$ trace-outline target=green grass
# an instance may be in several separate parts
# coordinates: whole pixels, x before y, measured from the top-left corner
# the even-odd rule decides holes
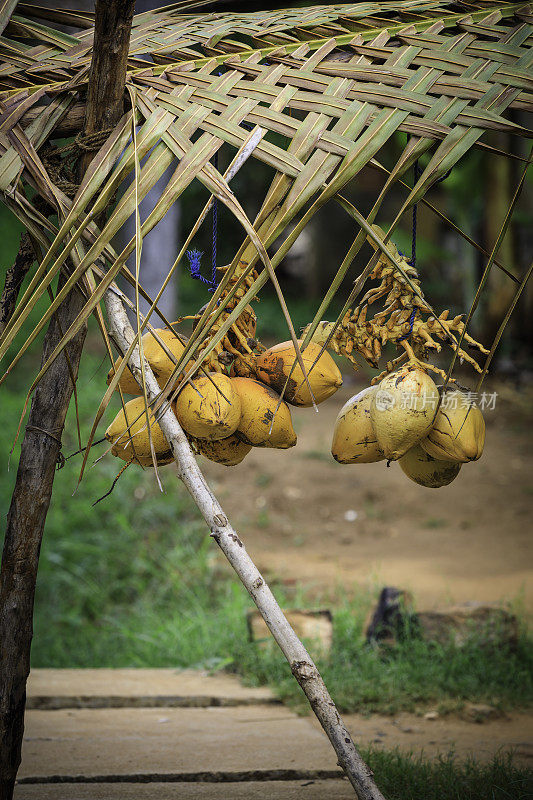
[[[413,638],[401,644],[394,651],[380,652],[364,643],[362,634],[364,622],[372,597],[361,595],[338,599],[334,614],[333,648],[329,658],[317,658],[318,665],[339,709],[344,712],[353,711],[395,713],[402,710],[417,711],[425,709],[430,705],[444,712],[459,709],[467,702],[484,702],[501,707],[530,704],[533,696],[533,642],[523,629],[517,648],[514,652],[503,646],[488,649],[484,642],[474,639],[464,648],[431,644]],[[238,662],[239,671],[258,684],[270,682],[283,700],[299,710],[305,709],[305,700],[275,648],[263,653],[248,645],[243,645]]]
[[[491,762],[483,763],[476,759],[460,761],[451,755],[434,760],[395,751],[362,750],[362,756],[373,770],[380,789],[389,800],[528,800],[533,794],[533,778],[531,769],[517,764],[510,753],[497,755]]]
[[[186,666],[230,653],[234,635],[244,635],[245,627],[243,619],[248,600],[235,581],[217,579],[216,550],[197,511],[176,478],[173,466],[161,471],[166,494],[159,492],[153,472],[130,468],[123,474],[111,496],[93,508],[92,503],[107,492],[122,463],[109,455],[88,471],[74,497],[81,457],[70,458],[57,474],[42,547],[36,598],[35,633],[32,650],[32,664],[66,667],[165,664]],[[23,402],[20,392],[11,392],[3,388],[2,408],[3,423],[0,429],[0,506],[7,510],[16,472],[17,447],[8,471],[8,456]],[[98,358],[85,354],[78,389],[82,423],[85,437],[105,386],[105,371]],[[64,442],[65,455],[77,449],[75,418],[71,406]],[[106,449],[104,443],[94,448],[89,464]],[[109,422],[115,412],[111,410],[106,417]]]

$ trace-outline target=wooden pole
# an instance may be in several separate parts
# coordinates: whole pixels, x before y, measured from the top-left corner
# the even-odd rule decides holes
[[[27,679],[30,667],[30,651],[33,632],[33,606],[38,563],[43,530],[50,501],[64,422],[73,387],[70,377],[66,356],[56,360],[35,390],[21,452],[18,470],[7,521],[0,578],[0,800],[11,800],[21,754]],[[61,339],[60,329],[65,331],[81,311],[84,302],[79,292],[73,291],[58,310],[47,331],[43,347],[43,363]],[[72,341],[67,349],[73,373],[76,378],[85,335],[84,329]]]
[[[30,651],[33,632],[33,609],[37,570],[43,530],[50,501],[64,423],[73,388],[66,356],[56,360],[36,388],[23,441],[15,486],[8,515],[0,575],[0,800],[11,800],[21,756],[27,679],[30,667]],[[84,134],[92,134],[109,128],[117,123],[124,110],[124,91],[129,40],[134,9],[134,0],[97,0],[95,37],[85,117]],[[80,292],[74,288],[52,319],[43,343],[43,363],[61,339],[60,331],[66,331],[82,309],[84,302]],[[77,375],[85,336],[83,328],[67,347],[74,379]],[[82,156],[79,173],[81,177],[93,155],[88,152]]]
[[[373,778],[373,774],[359,754],[311,657],[292,629],[263,577],[248,554],[238,534],[232,527],[217,499],[208,486],[172,409],[168,406],[158,418],[158,422],[170,446],[178,468],[180,478],[191,495],[211,531],[211,535],[221,549],[254,601],[277,643],[288,661],[292,673],[304,692],[313,710],[337,754],[340,766],[345,770],[359,800],[385,800]],[[135,336],[120,298],[108,289],[104,297],[110,332],[121,351],[127,352]],[[146,391],[149,402],[155,402],[160,394],[160,388],[146,358],[144,362]],[[142,376],[139,349],[137,345],[128,360],[128,365],[136,380],[141,384]]]
[[[130,36],[135,4],[135,0],[96,0],[95,9],[95,27],[93,51],[89,77],[84,126],[84,134],[88,135],[112,128],[117,124],[124,111],[124,92]],[[92,159],[89,153],[81,159],[80,170],[82,175]]]

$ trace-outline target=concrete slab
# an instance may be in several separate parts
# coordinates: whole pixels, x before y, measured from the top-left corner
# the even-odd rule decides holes
[[[14,800],[229,800],[308,800],[353,800],[354,792],[346,779],[339,780],[299,781],[272,781],[190,784],[192,783],[112,784],[81,784],[18,785],[15,790]]]
[[[268,688],[249,688],[242,685],[237,677],[221,673],[211,675],[206,672],[197,670],[155,669],[33,669],[30,674],[28,685],[28,709],[37,709],[135,707],[193,707],[246,705],[279,702]]]
[[[158,774],[175,776],[211,772],[223,772],[301,770],[309,771],[324,770],[338,772],[335,755],[324,733],[312,726],[306,718],[300,718],[281,706],[265,705],[255,707],[155,709],[80,709],[49,711],[28,711],[20,777],[81,776],[131,776],[148,775],[155,781]]]
[[[99,702],[113,698],[127,706],[168,697],[184,704],[187,699],[203,707],[159,708],[113,707],[27,711],[22,763],[15,800],[85,800],[120,799],[156,800],[220,800],[254,798],[342,800],[353,797],[350,786],[344,780],[328,741],[313,715],[301,719],[279,704],[268,703],[273,698],[268,690],[247,689],[229,675],[210,676],[190,671],[160,670],[37,670],[32,673],[31,697],[60,702],[78,698]],[[450,717],[427,718],[403,713],[394,717],[349,715],[344,718],[357,744],[424,753],[428,757],[452,751],[462,758],[473,752],[477,758],[488,758],[498,751],[513,748],[518,759],[530,764],[533,756],[531,713],[517,712],[498,718],[489,718],[482,724]]]

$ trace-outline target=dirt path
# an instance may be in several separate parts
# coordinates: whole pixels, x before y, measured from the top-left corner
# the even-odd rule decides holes
[[[397,748],[403,752],[410,752],[430,758],[454,754],[462,760],[472,756],[482,761],[489,760],[497,753],[512,751],[518,761],[528,766],[533,766],[533,715],[529,712],[513,712],[498,718],[477,722],[451,715],[434,718],[427,718],[404,713],[393,716],[372,715],[368,716],[349,714],[343,718],[354,740],[360,744],[390,750]],[[315,717],[309,716],[310,724],[318,728]]]
[[[297,446],[290,451],[254,450],[239,467],[228,469],[204,460],[202,466],[260,569],[290,584],[297,579],[321,593],[339,584],[348,587],[394,585],[412,590],[419,604],[428,607],[444,602],[522,600],[529,612],[533,611],[532,573],[533,553],[530,542],[532,500],[531,469],[531,395],[519,394],[503,385],[490,388],[499,392],[496,410],[487,414],[487,441],[481,461],[465,465],[453,484],[438,490],[421,488],[407,479],[397,464],[339,465],[330,456],[331,435],[338,410],[362,385],[346,381],[341,390],[315,413],[312,409],[293,409],[293,420],[299,436]]]

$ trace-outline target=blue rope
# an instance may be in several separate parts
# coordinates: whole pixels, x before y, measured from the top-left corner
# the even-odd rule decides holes
[[[412,212],[412,231],[411,254],[410,264],[414,267],[416,264],[417,228],[417,216],[418,204],[414,204]],[[414,322],[416,315],[416,309],[413,309],[409,319],[409,331],[404,335],[395,340],[396,342],[400,342],[410,337],[413,329]],[[413,186],[415,186],[418,181],[421,171],[418,160],[414,161],[414,182]],[[442,177],[434,183],[439,183],[445,180],[450,174],[453,168],[450,168]],[[403,256],[404,255],[401,251],[397,251]]]
[[[212,279],[208,279],[202,276],[200,272],[201,264],[201,258],[204,252],[194,249],[186,252],[187,257],[189,261],[189,265],[191,276],[194,279],[199,280],[208,286],[210,292],[215,292],[216,287],[213,283]]]
[[[412,218],[412,237],[411,256],[410,263],[412,266],[416,266],[416,256],[417,234],[417,214],[418,204],[413,205]],[[416,160],[414,164],[414,187],[417,183],[421,173],[418,160]],[[435,181],[435,185],[442,182],[448,178],[453,168],[451,167],[442,177]]]
[[[413,309],[410,316],[409,320],[410,326],[409,331],[404,335],[396,339],[396,342],[400,342],[406,339],[411,335],[413,328],[415,318],[416,314],[416,309]]]
[[[200,273],[202,252],[195,249],[186,252],[189,263],[190,272],[193,279],[199,280],[208,286],[211,293],[215,292],[217,287],[217,250],[218,228],[218,199],[214,196],[212,206],[212,262],[211,279],[204,278]],[[214,155],[211,162],[217,170],[218,168],[218,150]],[[222,70],[218,70],[217,75],[220,76],[223,74]]]
[[[202,276],[200,271],[201,267],[201,259],[203,252],[196,249],[190,250],[186,252],[189,263],[190,272],[193,279],[199,280],[208,286],[208,292],[214,293],[217,287],[217,267],[216,269],[217,253],[218,223],[218,201],[216,197],[213,199],[212,212],[212,261],[211,280]],[[213,157],[212,162],[216,169],[218,166],[218,152]]]

